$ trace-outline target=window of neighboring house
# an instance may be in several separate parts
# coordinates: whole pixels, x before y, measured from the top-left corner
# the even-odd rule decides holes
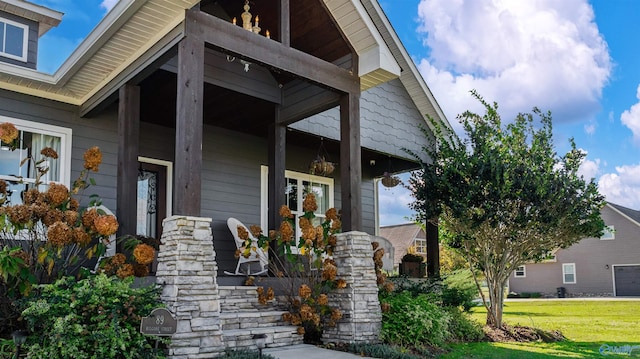
[[[300,230],[297,225],[299,216],[303,214],[303,199],[308,192],[314,192],[318,208],[315,212],[316,217],[313,222],[314,225],[318,225],[324,220],[326,211],[330,208],[334,207],[334,180],[330,178],[312,175],[305,173],[290,171],[285,171],[286,185],[285,193],[286,197],[286,204],[288,205],[295,217],[294,221],[296,244],[301,235]],[[268,207],[268,166],[262,166],[261,171],[261,185],[262,189],[261,194],[261,226],[266,234],[268,231]]]
[[[27,25],[12,21],[4,18],[0,18],[0,55],[9,58],[25,62],[27,61],[28,45],[28,35],[29,29]]]
[[[69,187],[71,162],[71,145],[72,129],[9,118],[0,116],[0,123],[9,122],[14,124],[19,131],[17,148],[11,151],[7,144],[2,142],[0,146],[0,178],[8,183],[9,203],[13,205],[22,203],[22,193],[35,185],[37,171],[34,161],[25,159],[32,157],[36,162],[44,158],[40,153],[43,148],[51,146],[58,154],[58,159],[48,158],[38,166],[48,167],[48,171],[41,178],[40,190],[44,192],[50,182],[59,182]]]
[[[426,239],[415,239],[415,247],[416,253],[421,254],[426,254]]]
[[[520,265],[522,266],[517,267],[514,273],[514,277],[518,278],[522,278],[526,277],[526,268],[524,265]]]
[[[615,229],[613,225],[609,226],[605,226],[603,233],[603,234],[600,238],[600,240],[611,240],[615,239]]]
[[[576,283],[575,264],[576,263],[565,263],[562,265],[563,277],[563,283],[568,284]]]

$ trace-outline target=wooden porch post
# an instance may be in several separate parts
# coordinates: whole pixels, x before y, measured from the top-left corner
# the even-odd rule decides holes
[[[204,65],[204,42],[200,26],[194,18],[194,13],[199,12],[199,7],[187,11],[185,22],[185,37],[178,45],[178,57],[176,129],[175,167],[174,214],[193,216],[200,216],[201,206],[202,143],[203,117]]]
[[[279,123],[281,112],[281,108],[277,104],[275,114],[275,122],[269,126],[268,143],[268,164],[269,168],[268,173],[268,228],[262,230],[268,231],[268,229],[275,229],[279,228],[281,219],[279,215],[279,209],[285,203],[284,196],[286,185],[285,175],[286,163],[286,125]]]
[[[340,101],[340,169],[342,212],[342,231],[363,231],[362,218],[362,199],[361,180],[362,176],[361,161],[360,132],[360,93],[353,92],[342,95]]]
[[[118,235],[136,235],[136,216],[138,163],[139,143],[140,109],[140,87],[130,84],[126,84],[119,89],[118,126],[118,155],[117,178],[117,208],[116,213],[119,223]]]
[[[426,230],[427,262],[427,276],[431,278],[436,278],[440,277],[440,261],[439,256],[440,252],[439,247],[439,241],[438,224],[431,223],[430,221],[426,221]]]

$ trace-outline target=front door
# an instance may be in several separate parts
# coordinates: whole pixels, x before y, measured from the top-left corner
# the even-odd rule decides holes
[[[139,235],[160,239],[162,232],[162,222],[167,216],[170,209],[168,205],[168,185],[170,177],[170,162],[140,158],[138,175],[137,190],[137,221],[136,234]]]

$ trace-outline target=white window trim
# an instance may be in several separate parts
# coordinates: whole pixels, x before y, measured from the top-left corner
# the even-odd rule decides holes
[[[575,263],[563,263],[562,266],[563,284],[573,284],[577,283],[576,268],[576,267]],[[567,273],[565,269],[566,266],[572,266],[573,268],[573,273]],[[566,281],[566,274],[573,274],[573,281]]]
[[[605,231],[609,231],[607,232],[610,233],[611,236],[609,237],[605,237],[606,232],[602,234],[604,235],[600,237],[600,240],[614,240],[615,238],[615,227],[612,225],[607,225],[609,226],[605,226]]]
[[[23,43],[23,52],[22,56],[18,56],[11,54],[5,52],[4,49],[0,49],[0,56],[21,61],[23,62],[27,62],[28,51],[28,47],[29,29],[28,25],[17,22],[1,17],[0,16],[0,21],[13,26],[21,28],[24,30]],[[4,35],[5,37],[3,43],[6,47],[6,26],[5,28]]]
[[[63,184],[70,188],[72,147],[72,129],[63,127],[23,120],[8,117],[4,116],[0,116],[0,123],[9,122],[15,125],[18,130],[47,135],[59,137],[61,141],[60,147],[62,153],[59,153],[58,159],[60,167],[60,179],[57,181],[50,181]],[[0,178],[14,180],[14,177],[0,174]]]
[[[334,182],[333,178],[318,176],[305,173],[286,170],[285,173],[285,178],[289,178],[301,180],[306,180],[310,182],[328,185],[329,187],[329,205],[328,203],[329,208],[334,208]],[[268,187],[268,166],[262,165],[261,170],[261,226],[264,232],[268,232]],[[296,244],[297,242],[297,236],[296,238]]]
[[[526,266],[524,265],[520,265],[522,266],[518,266],[514,271],[514,278],[526,278]],[[517,269],[522,268],[522,274],[520,275],[518,274],[519,270]]]
[[[426,239],[422,238],[415,238],[414,241],[414,246],[416,250],[416,253],[421,254],[427,254],[426,251],[426,247],[427,247],[426,243]],[[420,241],[424,242],[424,247],[425,251],[419,251],[420,246],[418,246],[418,241]]]

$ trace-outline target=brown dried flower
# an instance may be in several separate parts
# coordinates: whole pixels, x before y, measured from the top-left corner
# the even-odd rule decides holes
[[[146,265],[152,263],[155,257],[155,252],[154,248],[146,244],[143,243],[136,245],[133,251],[133,257],[137,263]]]
[[[379,305],[381,305],[381,309],[383,313],[388,313],[391,309],[391,305],[388,303],[384,302]]]
[[[46,147],[42,149],[40,153],[45,157],[51,158],[54,159],[58,159],[58,154],[53,148],[49,147]]]
[[[80,227],[77,227],[73,229],[73,241],[80,246],[83,247],[87,245],[91,242],[91,237],[84,229]]]
[[[46,226],[50,226],[56,222],[64,220],[64,213],[58,210],[52,209],[45,206],[34,206],[33,209],[37,208],[39,213],[43,212],[41,217],[42,221]]]
[[[327,220],[337,220],[338,218],[338,214],[336,209],[335,208],[331,208],[327,210],[325,214]]]
[[[95,208],[92,208],[85,211],[82,216],[82,223],[85,228],[93,232],[97,232],[95,221],[100,215],[99,214]]]
[[[317,302],[318,304],[323,306],[328,305],[329,300],[327,295],[326,294],[322,294],[318,297]]]
[[[304,299],[308,299],[311,296],[312,292],[311,288],[307,285],[306,284],[302,284],[299,288],[299,296]]]
[[[115,272],[118,277],[123,279],[127,277],[133,276],[135,272],[134,271],[133,265],[127,263],[123,265]]]
[[[315,212],[318,208],[315,195],[313,192],[309,192],[304,199],[303,204],[303,211],[306,212]]]
[[[341,227],[341,221],[338,219],[336,219],[331,222],[331,231],[336,232],[340,231]]]
[[[312,223],[305,217],[300,217],[299,220],[299,227],[302,229],[300,230],[304,230],[312,226]]]
[[[282,218],[293,218],[293,214],[292,214],[290,209],[287,205],[283,205],[280,207],[279,214]]]
[[[83,156],[84,160],[84,168],[91,171],[97,172],[102,161],[102,154],[100,150],[97,146],[94,146],[85,151]]]
[[[328,239],[328,245],[331,246],[336,246],[337,244],[337,237],[334,235],[330,235]]]
[[[116,233],[117,229],[118,229],[119,225],[115,216],[111,215],[98,216],[98,217],[94,219],[94,223],[97,233],[106,237],[110,236]]]
[[[323,267],[322,276],[322,280],[325,281],[329,280],[333,280],[336,278],[337,274],[337,267],[334,265],[330,263],[325,263]]]
[[[305,333],[305,328],[301,326],[299,327],[297,327],[297,334],[300,335],[304,335]]]
[[[7,192],[8,185],[6,181],[2,180],[0,180],[0,194],[6,194]]]
[[[343,314],[342,313],[339,309],[335,308],[332,311],[331,315],[331,319],[335,321],[336,321],[342,318]]]
[[[73,234],[70,227],[64,222],[58,221],[49,226],[47,233],[48,242],[55,247],[61,247],[72,242],[73,238]]]
[[[260,226],[256,225],[251,225],[250,227],[250,231],[253,236],[257,238],[258,236],[259,238],[262,234],[262,229]]]
[[[315,241],[316,235],[316,231],[314,227],[307,227],[302,229],[302,236],[305,240],[305,241],[311,243],[307,245],[310,246],[313,241]]]
[[[78,219],[79,215],[77,211],[72,210],[68,210],[64,212],[64,219],[66,223],[70,226],[74,226],[76,223]]]
[[[238,237],[243,240],[245,240],[245,241],[249,239],[249,234],[245,227],[241,225],[238,225],[237,227]]]
[[[79,203],[77,199],[73,198],[71,198],[68,205],[68,208],[71,210],[77,211],[79,208]]]
[[[135,264],[133,264],[134,276],[139,277],[144,277],[148,276],[149,272],[149,267],[150,266],[137,263]]]
[[[372,248],[374,252],[379,246],[380,245],[379,242],[375,241],[370,244],[372,244]]]
[[[111,258],[109,262],[114,266],[119,267],[123,265],[126,261],[126,257],[125,255],[121,253],[118,253],[111,257]]]
[[[17,139],[19,132],[15,126],[14,124],[7,122],[0,124],[0,139],[4,142],[8,144],[12,143],[15,139]]]
[[[11,222],[15,224],[27,224],[31,219],[33,214],[32,210],[30,206],[22,205],[18,205],[7,208],[7,213]]]
[[[343,279],[338,279],[336,283],[336,287],[342,289],[347,287],[347,282]]]
[[[47,202],[53,207],[57,207],[65,202],[69,197],[69,190],[65,185],[57,183],[51,183],[48,188],[46,194]]]
[[[285,242],[290,242],[293,238],[293,229],[291,225],[288,221],[282,221],[280,227],[280,232],[282,237],[282,241]]]

